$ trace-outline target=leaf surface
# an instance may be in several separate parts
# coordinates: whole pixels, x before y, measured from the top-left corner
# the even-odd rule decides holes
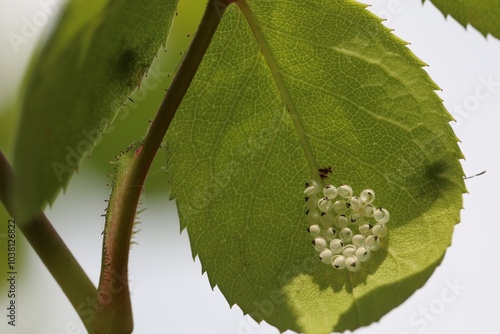
[[[48,202],[52,202],[60,189],[65,187],[83,159],[100,139],[103,132],[107,132],[120,107],[139,83],[160,47],[165,41],[175,10],[177,0],[152,0],[140,1],[132,0],[86,1],[76,0],[69,3],[64,9],[57,27],[33,61],[25,85],[20,124],[14,156],[14,167],[19,176],[18,196],[22,204],[20,211],[26,217],[36,212]]]
[[[485,36],[490,34],[500,39],[500,0],[430,0],[443,14],[446,18],[449,14],[463,26],[466,27],[470,24]],[[426,0],[422,0],[423,3]]]
[[[264,320],[280,329],[309,333],[326,333],[358,328],[378,320],[422,286],[441,261],[450,242],[462,205],[463,173],[459,160],[462,156],[449,123],[452,119],[433,90],[439,89],[422,68],[424,64],[363,5],[353,1],[278,1],[250,0],[237,2],[228,9],[196,76],[167,134],[167,164],[172,181],[172,197],[176,199],[182,228],[187,228],[194,256],[198,255],[213,287],[218,286],[231,305],[236,304],[258,321]],[[319,176],[318,170],[332,168],[327,181],[336,185],[349,184],[357,193],[366,188],[375,189],[377,203],[390,211],[389,233],[382,246],[358,272],[341,271],[321,262],[311,242],[305,218],[304,183]]]

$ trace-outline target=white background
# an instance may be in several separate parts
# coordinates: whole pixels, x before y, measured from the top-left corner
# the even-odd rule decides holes
[[[452,247],[448,251],[443,262],[426,284],[401,306],[384,316],[379,323],[357,330],[355,334],[474,333],[499,333],[500,297],[499,270],[497,253],[500,230],[496,199],[500,182],[499,115],[500,99],[500,42],[493,38],[485,38],[472,28],[466,30],[452,19],[446,19],[429,3],[422,5],[419,0],[372,1],[370,10],[388,19],[385,24],[394,29],[397,36],[412,43],[408,46],[417,56],[429,65],[426,69],[443,91],[438,92],[447,108],[460,122],[453,125],[462,142],[461,147],[467,159],[462,163],[468,176],[486,170],[486,174],[466,181],[470,194],[466,195],[461,223],[456,226]],[[203,333],[224,334],[279,333],[276,329],[265,324],[259,326],[236,307],[230,309],[219,290],[212,291],[198,261],[193,262],[186,233],[179,235],[179,226],[174,203],[161,199],[150,199],[146,192],[145,205],[148,209],[141,215],[141,231],[136,237],[137,245],[133,246],[130,263],[131,284],[135,321],[135,333]],[[60,197],[48,215],[92,279],[97,283],[99,269],[103,210],[109,189],[102,186],[107,180],[93,180],[84,167],[83,172],[74,178],[65,196]],[[25,254],[27,266],[19,275],[18,326],[14,329],[6,325],[5,315],[0,317],[0,333],[84,333],[83,327],[64,295],[29,247]],[[14,52],[7,38],[9,32],[19,33],[23,17],[29,18],[41,10],[36,0],[3,0],[0,19],[0,103],[15,94],[24,68],[40,34]],[[495,83],[488,97],[482,97],[487,90],[483,82],[489,78]],[[455,282],[464,288],[455,294],[445,289]],[[86,211],[79,210],[79,203],[85,203]],[[0,296],[0,305],[6,305],[4,296]],[[459,113],[460,105],[465,112]]]

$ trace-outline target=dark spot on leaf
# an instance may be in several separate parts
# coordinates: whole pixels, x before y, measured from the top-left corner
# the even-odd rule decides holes
[[[430,181],[429,183],[428,191],[433,192],[436,198],[438,197],[440,193],[444,192],[453,186],[453,182],[449,178],[450,171],[449,173],[450,168],[452,168],[446,160],[442,159],[434,162],[426,167],[425,172],[426,179]]]
[[[114,67],[113,74],[114,78],[121,80],[124,80],[130,77],[133,77],[134,72],[136,72],[139,59],[139,55],[135,50],[131,49],[124,49],[117,57],[117,58],[112,60],[114,64],[113,69]],[[132,78],[135,80],[137,78]]]
[[[330,166],[321,168],[318,169],[321,179],[323,180],[329,177],[329,174],[332,173],[332,167]]]

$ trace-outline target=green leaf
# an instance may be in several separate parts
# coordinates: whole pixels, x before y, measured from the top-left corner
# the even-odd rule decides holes
[[[213,287],[218,286],[231,305],[236,304],[258,321],[264,320],[280,329],[309,333],[326,333],[364,326],[378,320],[422,286],[441,261],[448,246],[462,206],[462,194],[465,190],[457,140],[448,123],[452,119],[433,90],[439,89],[422,68],[424,64],[363,5],[353,1],[241,1],[228,9],[196,76],[167,134],[167,164],[172,181],[172,197],[176,199],[182,228],[187,228],[194,256],[198,255]],[[366,188],[375,189],[376,203],[390,210],[389,233],[382,246],[356,273],[338,270],[318,260],[305,220],[304,183],[319,176],[318,169],[333,169],[327,181],[336,185],[350,184],[357,193]]]
[[[469,24],[474,27],[486,37],[489,33],[497,38],[500,38],[500,0],[430,0],[443,14],[446,18],[449,14],[458,21],[461,25],[465,27]],[[426,0],[422,0],[423,3]]]
[[[10,156],[11,151],[12,141],[14,131],[17,125],[18,117],[17,109],[13,103],[9,101],[6,105],[0,107],[0,148],[6,155]]]
[[[152,0],[142,1],[132,0],[86,1],[74,0],[63,11],[59,24],[32,63],[25,86],[20,124],[14,156],[14,167],[19,176],[18,195],[22,204],[20,211],[25,216],[32,215],[47,202],[51,203],[61,188],[65,187],[83,159],[100,139],[102,133],[107,131],[119,108],[138,85],[160,47],[165,41],[175,10],[177,0]]]

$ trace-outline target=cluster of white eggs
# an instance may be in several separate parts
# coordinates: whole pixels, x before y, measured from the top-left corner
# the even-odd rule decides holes
[[[371,253],[381,248],[381,241],[387,234],[388,230],[386,224],[390,218],[388,210],[373,205],[375,194],[372,189],[364,189],[359,196],[353,196],[353,189],[348,185],[342,185],[338,188],[330,184],[324,186],[315,181],[311,181],[307,183],[304,191],[307,209],[306,214],[306,219],[309,225],[307,230],[313,238],[312,242],[319,255],[321,261],[332,266],[337,270],[347,269],[352,272],[358,271],[361,267],[361,263],[366,262],[370,259]]]

